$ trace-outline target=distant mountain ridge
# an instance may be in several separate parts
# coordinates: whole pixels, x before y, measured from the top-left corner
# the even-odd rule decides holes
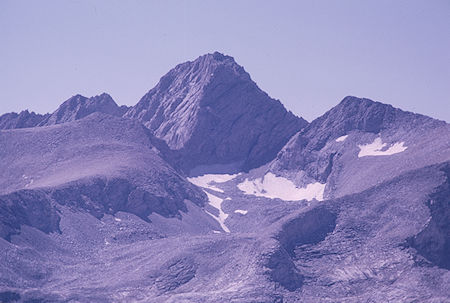
[[[0,116],[0,129],[10,129],[23,128],[34,127],[40,124],[40,123],[48,118],[50,114],[40,115],[42,114],[37,114],[33,112],[29,112],[28,110],[24,110],[19,113],[7,113]]]
[[[80,95],[76,95],[63,102],[56,111],[51,114],[48,118],[41,122],[39,126],[59,124],[62,123],[74,121],[85,117],[95,112],[99,112],[116,116],[122,116],[127,109],[126,105],[119,107],[109,94],[103,93],[103,94],[89,98]]]
[[[45,126],[69,122],[81,119],[93,113],[98,112],[120,117],[128,110],[128,106],[118,106],[109,94],[103,93],[102,94],[88,98],[79,94],[72,97],[62,103],[53,113],[43,115],[32,112],[31,113],[27,110],[23,111],[19,114],[15,113],[7,113],[1,116],[0,117],[0,129],[29,128],[27,127]]]

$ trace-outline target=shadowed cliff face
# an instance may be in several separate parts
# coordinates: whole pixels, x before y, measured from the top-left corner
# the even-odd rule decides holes
[[[176,165],[186,172],[199,165],[224,164],[233,164],[244,169],[257,167],[271,160],[292,135],[307,124],[305,120],[296,117],[285,109],[279,101],[272,99],[265,93],[259,89],[242,67],[235,63],[234,58],[217,53],[201,56],[194,61],[180,64],[163,77],[155,88],[151,90],[133,107],[124,115],[142,121],[157,137],[165,140],[170,148],[177,151],[181,159]]]
[[[274,282],[278,283],[283,287],[290,291],[294,291],[300,288],[303,284],[305,278],[297,268],[294,262],[296,248],[305,245],[314,245],[324,240],[327,235],[335,229],[337,215],[333,213],[324,207],[317,207],[290,220],[282,225],[281,229],[276,236],[276,238],[280,245],[269,257],[266,265],[270,270],[269,276]]]
[[[172,217],[179,215],[179,211],[187,212],[184,201],[190,199],[201,205],[201,201],[202,195],[188,188],[184,188],[182,181],[167,174],[164,179],[162,175],[160,179],[163,187],[159,190],[164,190],[164,192],[156,193],[137,185],[133,184],[130,180],[119,178],[110,179],[94,178],[72,182],[63,186],[51,190],[50,194],[51,198],[59,204],[69,206],[73,208],[86,211],[95,217],[100,218],[105,214],[109,214],[113,215],[120,211],[131,213],[148,222],[148,215],[155,213],[165,217]]]
[[[413,247],[423,256],[433,264],[446,269],[450,269],[450,163],[441,168],[446,178],[444,183],[436,189],[427,202],[427,205],[431,213],[431,217],[425,229],[415,236],[408,240],[409,244]]]
[[[49,198],[43,191],[22,190],[17,192],[6,195],[0,196],[0,237],[10,241],[11,235],[20,233],[21,226],[26,225],[37,228],[43,232],[47,233],[59,231],[59,225],[60,217],[51,202]]]

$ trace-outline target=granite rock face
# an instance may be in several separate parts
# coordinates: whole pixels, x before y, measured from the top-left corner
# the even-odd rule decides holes
[[[0,129],[8,129],[23,128],[34,127],[38,125],[43,121],[47,119],[50,115],[49,114],[43,115],[32,112],[26,110],[19,113],[20,114],[14,113],[7,113],[1,116],[0,117]]]
[[[199,165],[227,164],[234,163],[245,170],[259,166],[270,161],[293,134],[305,126],[307,122],[287,111],[280,102],[271,98],[254,83],[247,72],[230,57],[217,53],[202,56],[194,61],[181,64],[162,77],[156,87],[151,90],[133,107],[124,115],[139,120],[153,132],[155,136],[165,141],[171,149],[177,151],[181,159],[176,165],[186,172]]]
[[[70,98],[61,104],[58,109],[39,124],[39,126],[47,125],[51,125],[74,121],[85,117],[95,112],[103,113],[115,116],[122,116],[127,109],[126,105],[119,107],[109,94],[103,93],[103,94],[89,98],[87,98],[81,95],[76,95]]]
[[[426,204],[430,210],[431,214],[430,220],[425,229],[413,237],[409,239],[409,244],[413,247],[423,256],[433,264],[446,269],[450,271],[450,186],[450,164],[448,163],[440,168],[445,175],[445,182],[440,186],[436,190],[430,197]]]

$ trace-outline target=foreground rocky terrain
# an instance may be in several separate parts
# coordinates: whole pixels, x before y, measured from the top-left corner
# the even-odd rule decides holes
[[[281,103],[267,96],[251,79],[248,73],[230,57],[215,52],[179,65],[172,70],[133,107],[118,106],[107,93],[89,98],[77,95],[64,102],[54,113],[43,115],[27,112],[0,115],[0,302],[450,302],[450,125],[443,121],[397,109],[385,104],[355,97],[346,97],[335,107],[310,123],[286,110]]]

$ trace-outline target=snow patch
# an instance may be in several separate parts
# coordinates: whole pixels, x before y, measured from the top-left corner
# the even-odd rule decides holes
[[[233,212],[238,213],[243,215],[245,215],[249,212],[246,210],[242,210],[238,209]]]
[[[357,145],[360,149],[359,154],[358,152],[358,157],[371,156],[384,156],[391,155],[405,151],[407,148],[407,146],[404,146],[404,142],[398,142],[393,144],[388,148],[384,150],[383,150],[387,145],[387,143],[383,143],[381,138],[377,137],[372,143],[365,145]]]
[[[334,141],[338,142],[342,142],[346,140],[345,139],[349,136],[347,135],[345,135],[340,137],[339,137]]]
[[[118,222],[119,222],[123,221],[119,218],[115,217],[114,220]]]
[[[224,200],[220,198],[205,191],[204,191],[207,195],[208,196],[209,204],[219,210],[219,215],[218,217],[214,215],[207,211],[206,212],[211,216],[217,221],[218,221],[220,225],[225,232],[229,233],[230,231],[224,222],[228,216],[228,214],[224,213],[222,209],[221,210],[221,205]]]
[[[246,194],[270,198],[278,198],[285,201],[297,201],[306,199],[308,201],[315,199],[319,201],[323,201],[323,195],[326,184],[322,184],[318,182],[312,183],[303,188],[297,188],[293,182],[286,178],[282,177],[278,177],[269,172],[264,177],[253,180],[246,179],[241,183],[236,186]]]
[[[200,187],[206,188],[219,192],[223,193],[224,191],[216,186],[211,184],[212,183],[224,183],[233,179],[239,175],[240,174],[206,174],[201,176],[188,178],[187,177],[188,181]]]

